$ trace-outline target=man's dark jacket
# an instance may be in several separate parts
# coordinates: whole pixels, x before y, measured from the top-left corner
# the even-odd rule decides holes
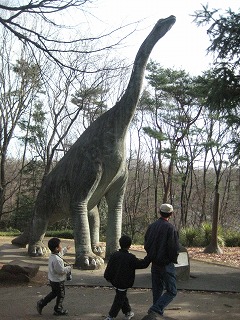
[[[156,221],[149,226],[145,235],[145,240],[144,247],[148,255],[152,262],[152,265],[164,266],[170,263],[177,263],[178,252],[179,250],[179,245],[178,234],[174,226],[168,221],[161,217]]]
[[[131,253],[129,253],[127,249],[118,249],[120,250],[111,254],[110,258],[104,273],[104,278],[108,281],[116,288],[122,289],[126,289],[132,287],[135,279],[135,269],[142,269],[148,267],[150,261],[147,256],[143,259],[139,259]]]

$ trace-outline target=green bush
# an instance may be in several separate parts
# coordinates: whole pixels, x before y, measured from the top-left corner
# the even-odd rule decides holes
[[[187,227],[182,229],[181,230],[179,235],[180,241],[181,244],[186,247],[205,247],[210,244],[211,240],[212,232],[212,228],[211,224],[207,223],[203,223],[200,228]],[[221,227],[219,227],[218,230],[218,242],[220,246],[224,246],[225,244],[225,240],[223,236],[223,232]]]
[[[52,231],[53,229],[53,231],[68,230],[72,230],[73,228],[71,218],[67,218],[59,220],[58,221],[48,226],[48,231]]]
[[[18,229],[14,229],[10,227],[11,228],[8,228],[4,231],[0,231],[0,236],[17,236],[21,234],[21,233]]]
[[[229,247],[235,247],[240,246],[240,232],[237,232],[235,231],[230,230],[226,232],[225,243],[226,246]]]
[[[203,223],[201,226],[201,234],[202,244],[201,242],[200,246],[205,246],[209,245],[211,241],[212,229],[212,225],[209,223]]]
[[[181,230],[179,236],[180,242],[183,246],[187,247],[198,246],[197,241],[199,230],[195,228],[191,227],[187,227],[182,229]]]
[[[28,225],[30,220],[31,220],[34,204],[35,199],[32,197],[28,195],[21,194],[19,197],[19,205],[18,209],[15,209],[11,218],[11,226],[21,231],[21,232],[25,230]]]
[[[68,239],[74,239],[73,230],[50,230],[46,232],[45,236],[48,237],[54,237]]]
[[[209,223],[203,223],[201,227],[202,231],[202,241],[201,246],[205,247],[211,243],[212,231],[212,225]],[[217,238],[219,246],[221,247],[225,246],[225,240],[223,234],[223,230],[221,226],[218,226],[218,231]]]
[[[48,237],[56,237],[66,239],[74,239],[73,230],[53,230],[55,231],[50,230],[46,232],[45,236]],[[0,236],[17,236],[21,234],[20,230],[9,228],[5,230],[7,231],[0,231]]]

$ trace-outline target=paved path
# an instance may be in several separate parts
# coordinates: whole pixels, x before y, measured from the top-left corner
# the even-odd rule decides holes
[[[178,287],[179,291],[177,296],[166,311],[166,315],[173,317],[180,320],[199,320],[206,319],[211,320],[235,320],[240,318],[240,269],[200,262],[192,260],[191,265],[190,279],[186,281],[178,281]],[[69,310],[69,316],[62,318],[70,320],[87,320],[104,319],[112,302],[114,295],[114,291],[105,280],[103,277],[103,270],[93,271],[85,271],[73,269],[73,280],[70,282],[66,282],[66,295],[65,304]],[[35,308],[37,299],[38,300],[49,292],[49,287],[45,285],[39,287],[28,285],[29,286],[4,287],[0,287],[0,319],[8,320],[57,319],[52,314],[53,304],[50,304],[45,308],[42,316],[38,315]],[[152,301],[150,268],[137,271],[134,289],[129,289],[129,299],[136,316],[132,319],[140,320],[145,314]],[[7,263],[15,259],[20,259],[27,262],[39,264],[42,271],[47,271],[47,258],[31,258],[27,256],[26,249],[13,246],[10,241],[5,240],[0,243],[0,263]],[[74,260],[74,252],[71,251],[66,258]],[[133,252],[138,256],[142,256],[143,252]],[[122,315],[119,315],[117,319],[122,319]]]
[[[178,289],[182,290],[201,291],[224,292],[240,293],[240,268],[235,268],[217,264],[207,263],[194,260],[190,260],[190,279],[186,281],[178,281]],[[1,244],[0,245],[0,263],[7,263],[15,259],[20,259],[27,262],[39,264],[42,271],[47,271],[47,257],[43,258],[33,258],[28,256],[26,248],[19,248],[11,244],[11,241]],[[66,283],[69,285],[100,286],[109,286],[109,284],[103,277],[103,273],[104,269],[93,271],[88,271],[73,269],[73,281]],[[144,288],[148,289],[151,288],[151,279],[150,266],[146,269],[138,270],[136,272],[136,279],[134,284],[134,288]],[[74,253],[73,250],[65,257],[74,261]],[[145,255],[143,252],[133,251],[136,256],[141,257]],[[72,244],[74,242],[68,241]]]

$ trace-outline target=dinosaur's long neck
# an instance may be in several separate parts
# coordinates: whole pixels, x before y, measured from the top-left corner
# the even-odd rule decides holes
[[[137,54],[135,59],[131,76],[129,82],[128,86],[123,96],[119,102],[115,106],[118,116],[118,123],[123,127],[127,128],[134,114],[139,98],[142,87],[142,83],[144,78],[144,74],[149,56],[154,46],[158,41],[161,38],[165,35],[175,22],[176,20],[175,16],[171,16],[165,19],[160,19],[156,24],[153,29],[144,41],[140,47]]]

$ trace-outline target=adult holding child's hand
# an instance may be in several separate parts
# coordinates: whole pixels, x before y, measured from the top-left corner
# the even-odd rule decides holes
[[[165,203],[160,206],[160,218],[149,226],[145,235],[145,242],[144,247],[148,255],[152,262],[151,273],[152,279],[152,283],[153,305],[149,308],[148,313],[149,315],[142,319],[150,319],[162,318],[166,306],[173,300],[177,293],[176,280],[176,273],[174,264],[177,263],[177,259],[179,250],[179,243],[178,234],[174,226],[169,221],[169,220],[173,213],[173,205]]]

